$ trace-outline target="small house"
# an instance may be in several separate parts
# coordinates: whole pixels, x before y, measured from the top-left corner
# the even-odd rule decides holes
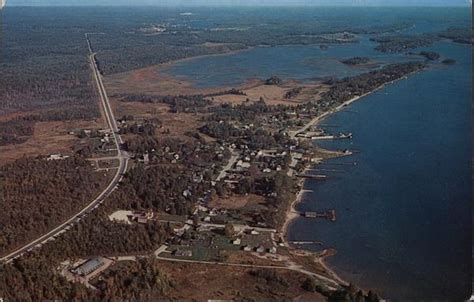
[[[174,253],[175,256],[182,257],[192,257],[193,254],[191,250],[176,250]]]
[[[276,254],[277,250],[276,247],[272,247],[268,249],[268,253],[272,254]]]

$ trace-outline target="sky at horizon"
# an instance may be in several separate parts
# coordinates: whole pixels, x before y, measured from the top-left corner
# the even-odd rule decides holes
[[[465,6],[472,5],[472,0],[7,0],[7,6],[67,6],[71,5],[76,6],[103,5],[121,5],[130,6],[145,5],[168,6],[187,6],[226,5],[224,6],[235,5],[261,6],[264,5],[309,5],[316,6],[321,5],[330,6],[328,5],[339,6],[343,5],[350,6]]]

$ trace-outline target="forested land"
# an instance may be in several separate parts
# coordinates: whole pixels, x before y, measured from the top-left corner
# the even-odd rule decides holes
[[[100,191],[108,179],[103,175],[93,171],[88,161],[78,157],[74,157],[63,160],[55,161],[48,161],[41,158],[24,158],[0,167],[0,199],[2,203],[2,214],[0,218],[0,254],[4,254],[11,249],[24,243],[46,232],[68,218],[92,200]]]
[[[411,49],[430,46],[440,38],[435,35],[424,34],[422,35],[408,35],[386,36],[382,36],[371,38],[371,40],[376,42],[380,44],[374,49],[383,52],[405,52]]]
[[[348,43],[358,42],[357,34],[380,34],[408,28],[411,24],[404,22],[393,22],[387,21],[377,22],[370,26],[358,20],[351,20],[351,22],[333,23],[335,16],[324,15],[320,17],[318,12],[307,13],[303,12],[303,20],[282,10],[271,14],[264,10],[247,11],[242,15],[235,10],[222,8],[212,12],[204,9],[196,9],[196,14],[189,16],[183,16],[173,9],[140,11],[139,19],[123,10],[115,9],[114,13],[117,18],[122,17],[122,23],[109,23],[100,31],[104,34],[91,35],[91,40],[94,46],[94,50],[98,52],[98,60],[101,72],[106,75],[135,69],[195,56],[226,53],[258,46],[297,45]],[[315,13],[319,18],[311,15]]]
[[[319,103],[322,108],[332,108],[345,102],[354,97],[359,96],[372,91],[382,85],[393,81],[399,79],[408,74],[419,71],[426,67],[425,63],[415,62],[409,62],[387,65],[381,69],[355,76],[342,79],[333,83],[329,91],[323,93],[322,98]]]
[[[93,82],[88,56],[88,50],[84,34],[87,30],[86,23],[71,11],[57,12],[39,8],[33,12],[25,9],[16,9],[2,15],[4,26],[2,32],[2,43],[0,59],[0,115],[5,115],[21,113],[21,117],[3,121],[0,127],[0,145],[23,143],[32,135],[35,122],[40,121],[50,121],[93,119],[100,117],[98,100]]]
[[[442,32],[438,34],[440,37],[449,39],[453,41],[453,42],[465,44],[472,44],[474,40],[474,34],[472,30],[472,28],[465,28],[451,27]]]

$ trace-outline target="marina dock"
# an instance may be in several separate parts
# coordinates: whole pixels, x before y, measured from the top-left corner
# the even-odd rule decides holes
[[[310,138],[313,140],[326,140],[343,139],[352,139],[352,133],[344,134],[345,133],[341,133],[337,135],[331,135],[313,136]]]
[[[298,174],[297,177],[309,179],[320,180],[322,181],[327,179],[327,175],[321,175],[323,174],[318,175],[304,174]]]
[[[304,217],[307,218],[323,218],[327,219],[331,221],[336,221],[336,210],[327,210],[329,211],[321,212],[314,212],[308,211],[299,213]]]

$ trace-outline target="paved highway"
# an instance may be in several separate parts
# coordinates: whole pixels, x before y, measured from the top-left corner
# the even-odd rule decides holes
[[[114,138],[117,150],[117,154],[115,158],[119,160],[119,166],[115,175],[107,187],[92,201],[85,207],[66,221],[49,232],[15,250],[15,251],[1,258],[0,261],[8,263],[30,251],[40,246],[46,242],[67,231],[73,225],[79,222],[83,217],[91,212],[99,206],[117,187],[127,169],[128,163],[128,155],[125,151],[121,150],[121,145],[123,141],[121,137],[118,133],[118,128],[101,76],[96,63],[95,54],[92,49],[88,34],[85,34],[90,54],[89,57],[94,76],[98,90],[105,118]]]

